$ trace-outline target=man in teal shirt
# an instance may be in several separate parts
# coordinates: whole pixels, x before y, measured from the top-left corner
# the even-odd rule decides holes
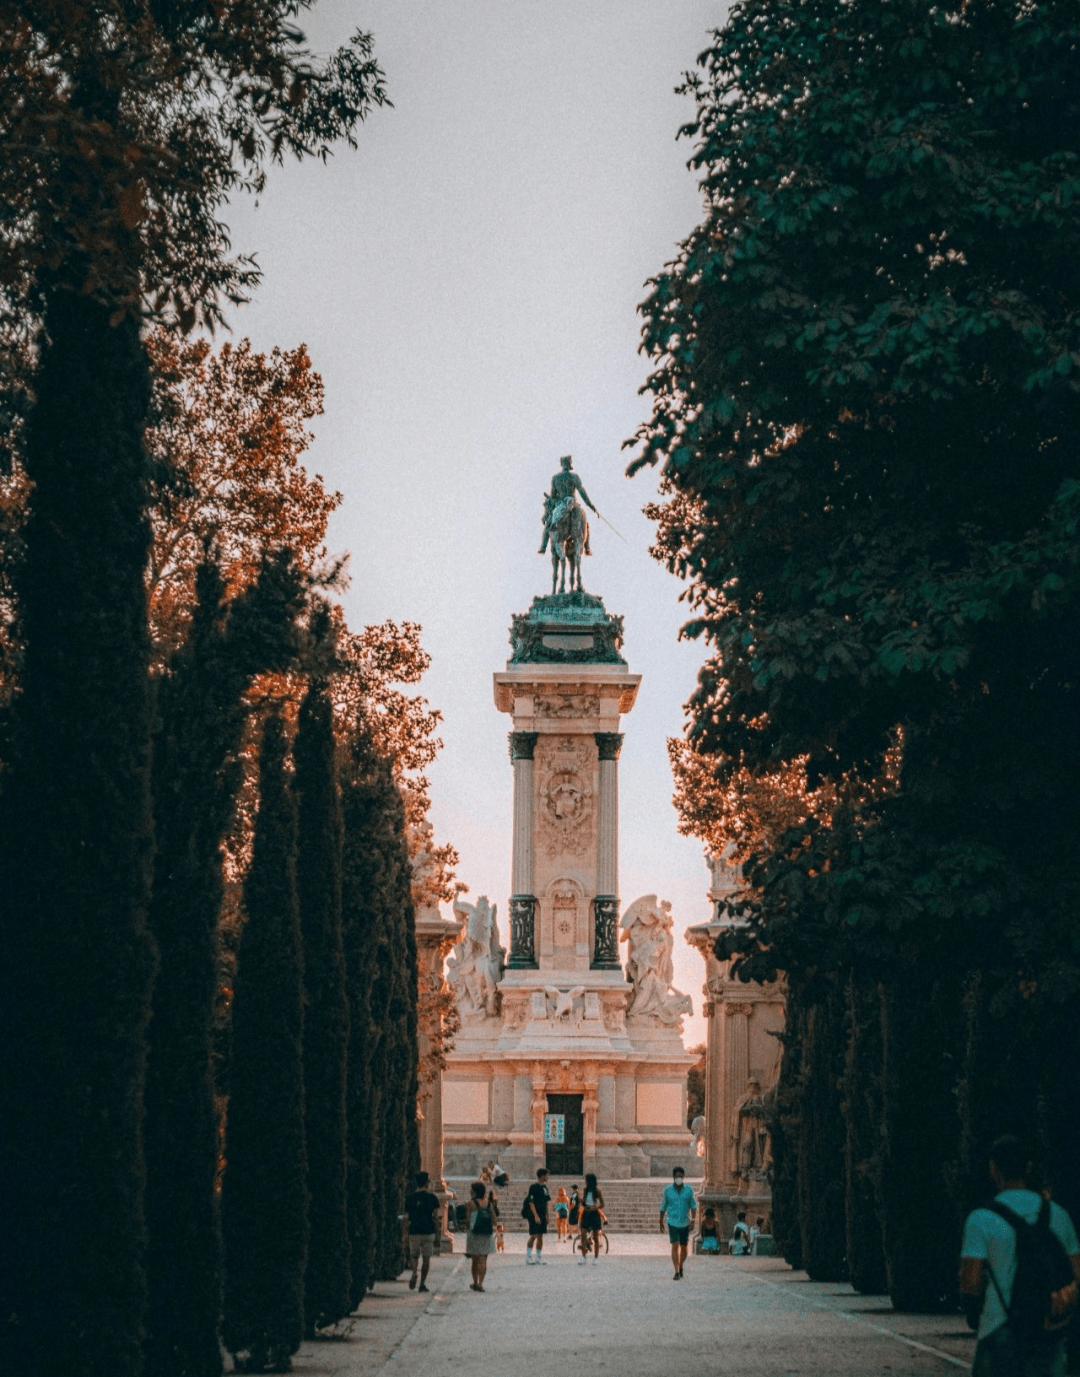
[[[1014,1329],[1008,1312],[1017,1268],[1017,1234],[1013,1224],[986,1206],[972,1211],[965,1222],[958,1288],[973,1318],[979,1312],[978,1339],[972,1367],[973,1377],[1064,1377],[1066,1366],[1064,1323],[1076,1305],[1080,1278],[1080,1246],[1071,1218],[1059,1205],[1044,1200],[1042,1195],[1028,1188],[1029,1154],[1019,1139],[1008,1135],[997,1140],[990,1152],[990,1173],[998,1190],[994,1202],[1031,1226],[1045,1209],[1050,1230],[1056,1235],[1070,1261],[1073,1279],[1054,1295],[1053,1314],[1060,1314],[1061,1329],[1032,1339]]]
[[[660,1227],[662,1232],[665,1227],[665,1220],[671,1248],[672,1261],[675,1270],[673,1280],[683,1280],[683,1267],[688,1254],[688,1244],[690,1231],[695,1219],[697,1204],[692,1188],[685,1185],[685,1174],[682,1166],[673,1169],[673,1184],[666,1187],[660,1205]]]

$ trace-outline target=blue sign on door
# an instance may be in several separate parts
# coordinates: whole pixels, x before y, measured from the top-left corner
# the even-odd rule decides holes
[[[545,1143],[552,1143],[561,1144],[565,1142],[565,1115],[559,1114],[545,1114],[544,1139]]]

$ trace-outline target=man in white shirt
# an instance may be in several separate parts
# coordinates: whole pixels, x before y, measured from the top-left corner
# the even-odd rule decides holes
[[[1008,1311],[1016,1270],[1016,1232],[1011,1223],[986,1207],[970,1213],[964,1227],[959,1279],[960,1295],[973,1304],[983,1297],[972,1377],[1065,1377],[1064,1330],[1031,1340],[1025,1338],[1010,1324]],[[995,1200],[1030,1224],[1036,1223],[1045,1198],[1026,1186],[1031,1160],[1019,1140],[1012,1136],[1000,1138],[991,1149],[990,1173],[998,1190]],[[1076,1305],[1080,1268],[1080,1247],[1072,1221],[1062,1208],[1050,1203],[1049,1227],[1061,1242],[1072,1266],[1073,1280],[1054,1296],[1054,1312],[1063,1314]]]

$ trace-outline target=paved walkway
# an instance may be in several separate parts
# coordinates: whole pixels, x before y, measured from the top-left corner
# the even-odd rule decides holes
[[[485,1294],[472,1293],[468,1265],[459,1253],[434,1260],[427,1296],[407,1289],[407,1280],[380,1284],[365,1300],[346,1340],[304,1344],[293,1369],[304,1377],[552,1377],[693,1377],[730,1373],[735,1377],[833,1377],[901,1377],[968,1372],[974,1345],[961,1316],[911,1316],[894,1314],[886,1297],[858,1297],[846,1286],[813,1283],[777,1258],[689,1257],[685,1281],[673,1283],[666,1239],[656,1235],[615,1235],[608,1256],[580,1267],[567,1246],[547,1241],[548,1266],[524,1266],[524,1238],[510,1237],[507,1252],[490,1259]]]

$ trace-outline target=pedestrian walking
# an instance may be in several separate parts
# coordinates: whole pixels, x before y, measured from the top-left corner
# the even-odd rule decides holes
[[[1031,1164],[1029,1154],[1016,1136],[999,1137],[990,1151],[990,1174],[998,1191],[990,1205],[972,1210],[965,1223],[961,1252],[959,1287],[970,1325],[977,1328],[977,1343],[972,1369],[973,1377],[1065,1377],[1065,1329],[1077,1305],[1080,1280],[1080,1247],[1072,1220],[1062,1208],[1028,1186]]]
[[[426,1281],[430,1267],[437,1230],[437,1217],[441,1209],[441,1203],[437,1195],[429,1190],[429,1173],[420,1170],[415,1177],[416,1189],[406,1196],[405,1208],[409,1223],[409,1253],[411,1268],[409,1288],[414,1290],[417,1286],[419,1265],[419,1291],[428,1292]]]
[[[557,1236],[560,1241],[567,1241],[570,1235],[569,1230],[569,1199],[565,1187],[559,1186],[554,1199],[554,1205],[557,1229]]]
[[[603,1196],[598,1186],[596,1174],[587,1173],[580,1215],[580,1245],[581,1255],[578,1265],[586,1265],[591,1243],[593,1265],[597,1262],[599,1254],[599,1237],[605,1218],[603,1211]]]
[[[471,1289],[483,1293],[488,1259],[495,1250],[494,1232],[495,1224],[494,1215],[485,1184],[480,1180],[471,1186],[471,1198],[468,1205],[468,1227],[466,1237],[465,1255],[470,1259],[472,1278]]]
[[[689,1233],[696,1217],[697,1203],[692,1188],[685,1185],[685,1173],[683,1167],[675,1167],[673,1171],[673,1184],[666,1186],[660,1205],[660,1230],[664,1230],[666,1224],[674,1269],[673,1281],[683,1280],[683,1269],[688,1253]]]
[[[570,1206],[568,1221],[571,1228],[576,1228],[579,1222],[581,1206],[580,1205],[579,1187],[575,1184],[571,1186],[569,1198]]]
[[[537,1170],[537,1179],[530,1188],[524,1204],[523,1213],[528,1222],[529,1236],[526,1251],[526,1265],[546,1265],[546,1260],[542,1258],[543,1242],[548,1226],[548,1208],[551,1197],[547,1186],[548,1172],[544,1167]],[[535,1260],[532,1254],[535,1247]]]

